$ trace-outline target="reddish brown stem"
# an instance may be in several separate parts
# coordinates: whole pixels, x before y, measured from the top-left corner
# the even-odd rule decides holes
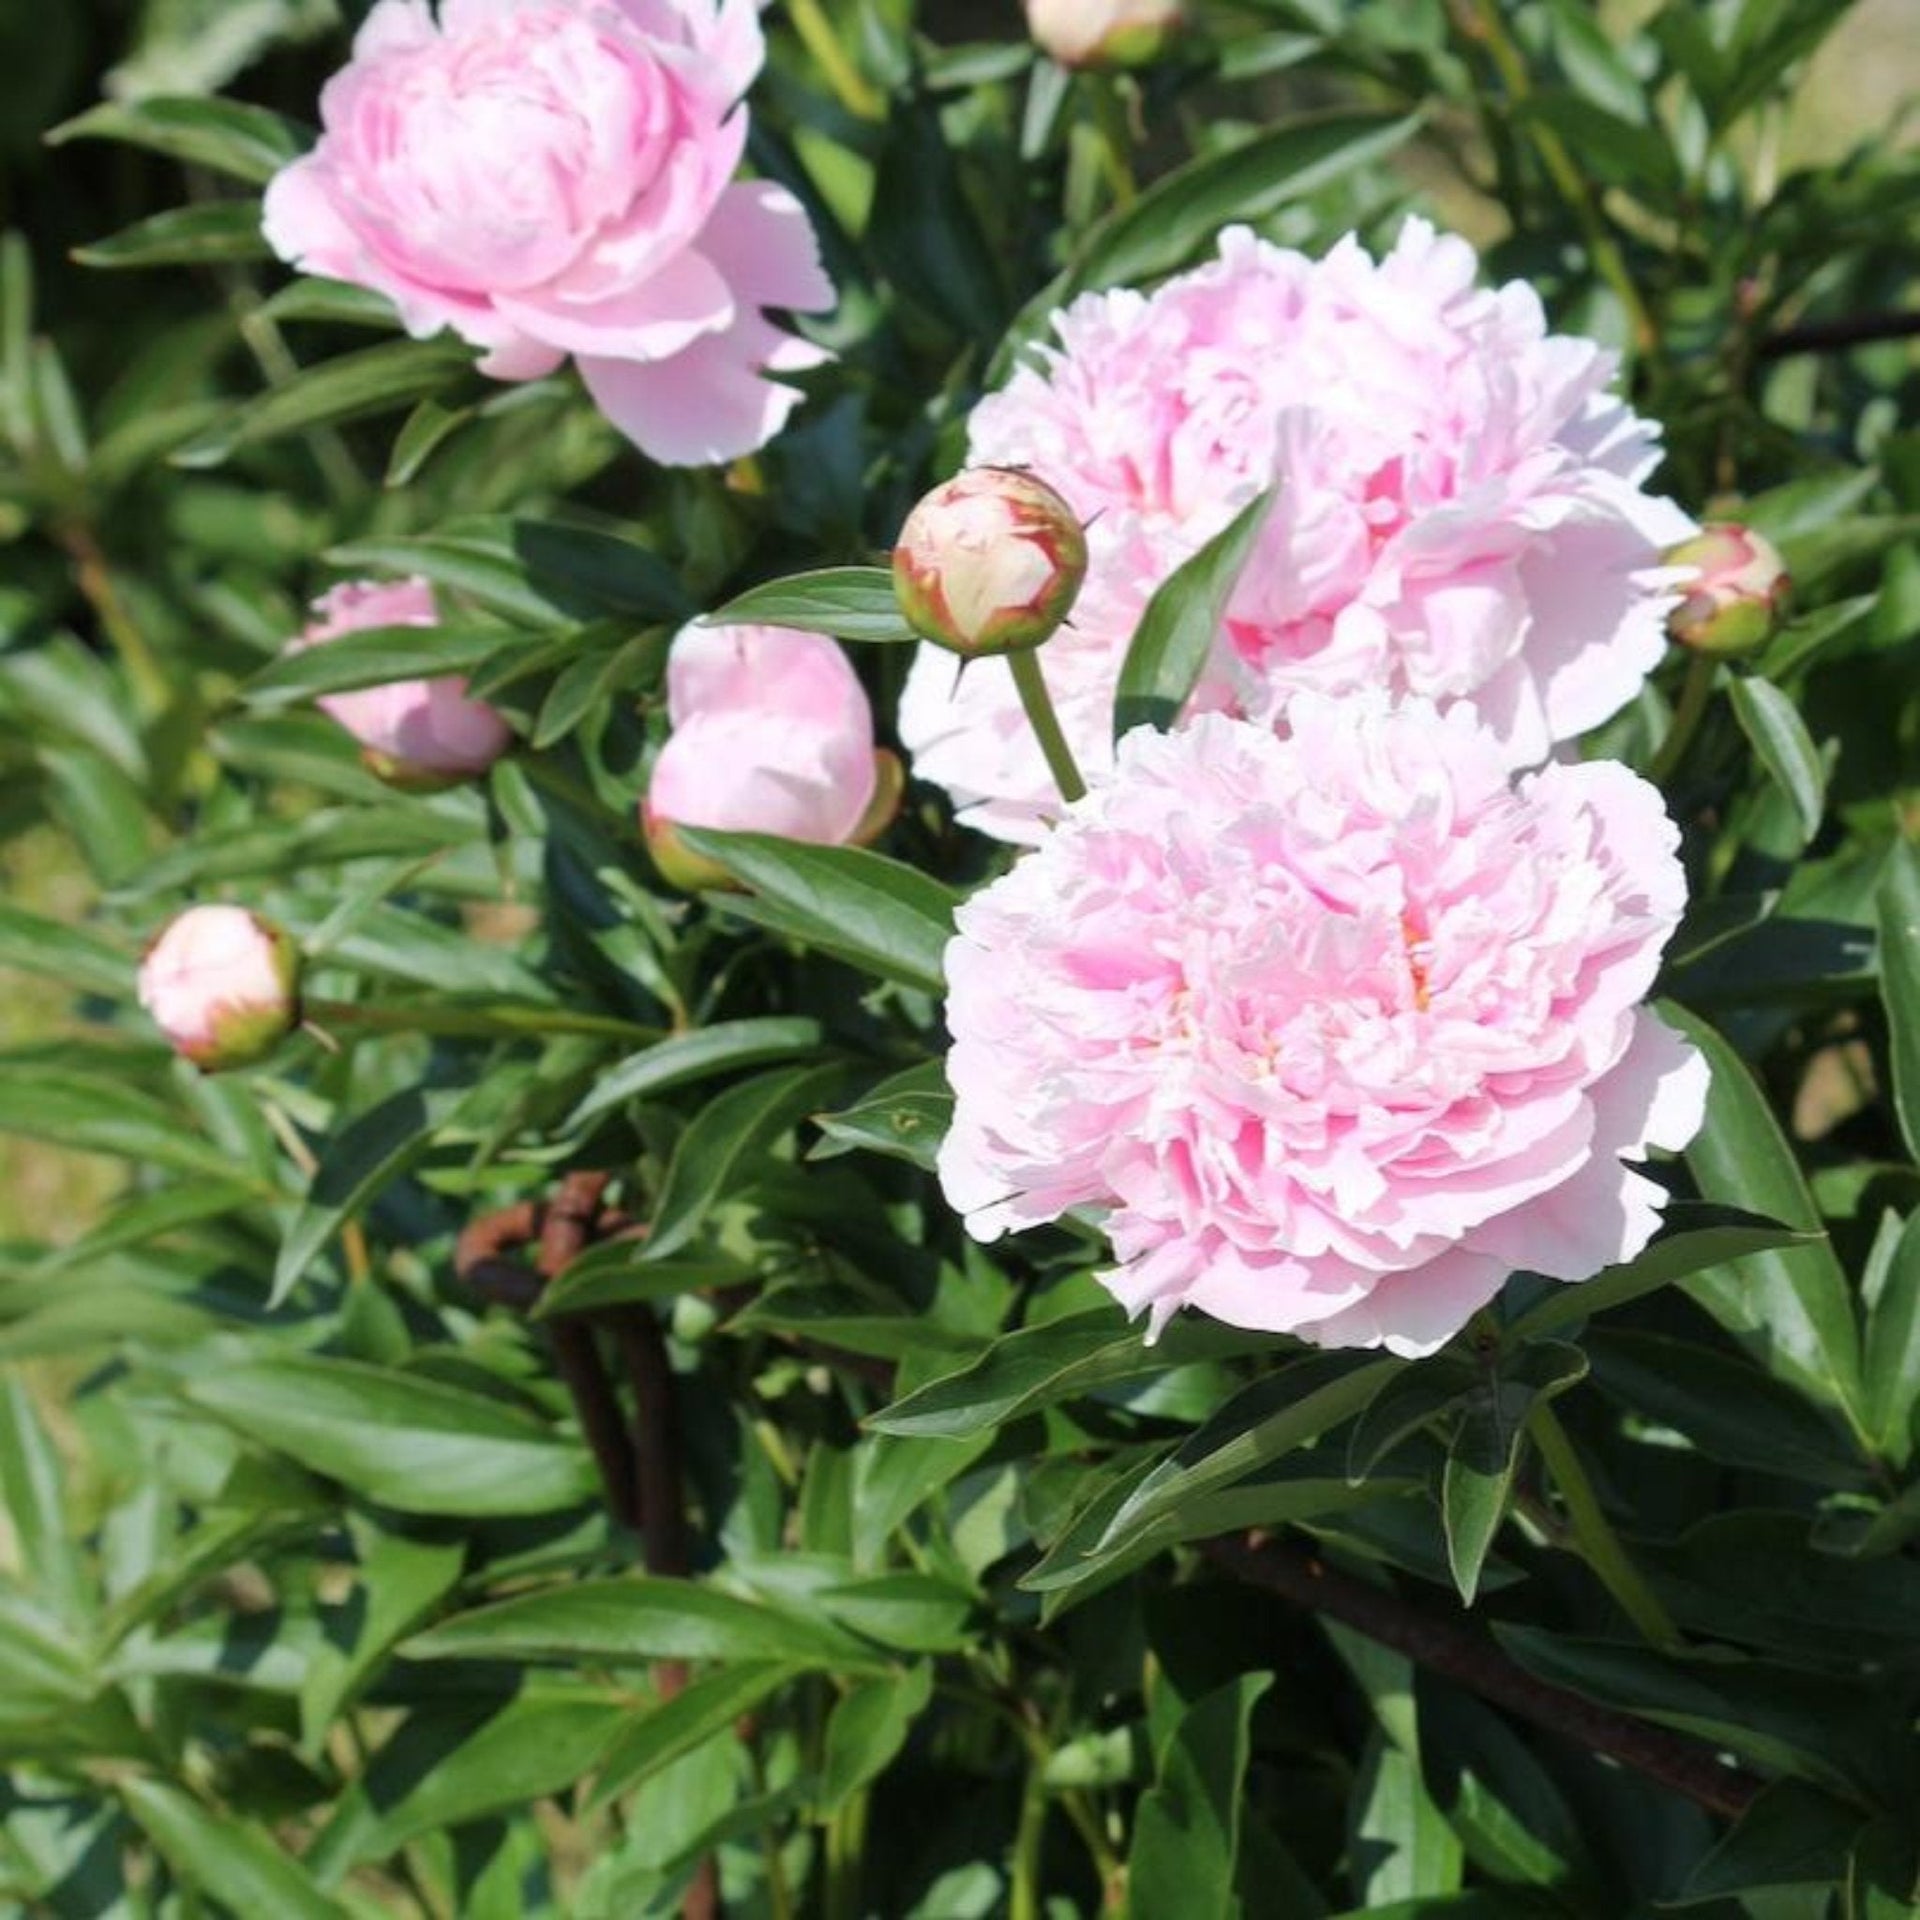
[[[1716,1814],[1734,1820],[1747,1810],[1764,1784],[1754,1776],[1722,1762],[1708,1746],[1609,1710],[1534,1677],[1474,1628],[1407,1603],[1395,1593],[1346,1574],[1305,1548],[1256,1534],[1206,1541],[1201,1551],[1235,1576],[1340,1622],[1538,1726],[1613,1759]]]

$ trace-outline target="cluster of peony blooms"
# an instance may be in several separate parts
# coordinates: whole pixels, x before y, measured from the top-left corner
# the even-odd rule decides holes
[[[1156,1330],[1181,1307],[1322,1342],[1429,1352],[1522,1268],[1572,1282],[1637,1253],[1657,1230],[1664,1190],[1636,1168],[1699,1127],[1705,1063],[1642,1006],[1686,899],[1677,837],[1655,789],[1616,763],[1578,764],[1569,744],[1633,700],[1671,635],[1709,656],[1753,646],[1779,616],[1779,558],[1745,529],[1706,530],[1646,488],[1658,435],[1611,391],[1614,361],[1596,344],[1551,333],[1530,288],[1480,286],[1471,249],[1414,219],[1380,260],[1350,237],[1319,260],[1229,229],[1211,261],[1152,290],[1090,293],[1053,317],[1053,341],[972,415],[969,468],[915,510],[893,556],[902,614],[931,641],[913,664],[897,721],[917,771],[981,831],[1032,848],[962,907],[947,958],[955,1120],[938,1160],[945,1192],[980,1238],[1074,1213],[1111,1237],[1110,1291]],[[322,102],[322,139],[271,183],[266,233],[285,258],[388,295],[411,332],[456,331],[500,379],[541,377],[571,357],[596,404],[646,452],[668,463],[720,462],[763,445],[798,398],[775,378],[826,358],[768,315],[832,305],[805,213],[783,188],[736,178],[763,44],[756,0],[378,0]],[[694,627],[673,641],[667,673],[671,736],[654,764],[640,821],[660,872],[685,887],[722,883],[688,829],[753,830],[824,845],[863,845],[886,829],[903,785],[851,664],[831,638],[778,627]],[[254,1060],[298,1018],[292,945],[241,907],[196,907],[161,935],[141,969],[141,997],[178,1049],[209,1068]],[[1264,495],[1271,499],[1175,729],[1113,738],[1116,688],[1143,614],[1180,567]],[[511,744],[507,724],[451,674],[322,697],[378,775],[403,786],[477,777]],[[1181,22],[1178,0],[1026,0],[1034,39],[1062,65],[1120,65],[1153,54]],[[336,587],[292,647],[439,619],[430,587],[416,580]]]

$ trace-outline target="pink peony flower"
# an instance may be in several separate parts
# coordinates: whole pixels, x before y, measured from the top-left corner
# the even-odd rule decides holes
[[[1071,807],[1041,846],[963,906],[947,956],[955,1120],[938,1162],[945,1193],[979,1239],[1085,1208],[1109,1233],[1117,1263],[1103,1283],[1156,1331],[1183,1305],[1235,1324],[1412,1355],[1434,1350],[1520,1268],[1575,1282],[1644,1248],[1658,1226],[1663,1189],[1622,1163],[1686,1143],[1701,1123],[1707,1076],[1703,1059],[1640,1005],[1685,902],[1677,835],[1654,788],[1617,763],[1555,764],[1514,781],[1502,740],[1460,708],[1301,694],[1288,738],[1226,715],[1202,716],[1174,734],[1130,733],[1111,780]]]
[[[891,558],[896,594],[910,626],[936,644],[966,658],[1028,650],[1044,643],[1066,618],[1083,580],[1088,560],[1084,530],[1059,492],[1031,474],[1004,468],[970,467],[925,495],[909,514]]]
[[[1184,0],[1025,0],[1029,31],[1036,44],[1054,60],[1067,67],[1140,65],[1156,57],[1184,20]]]
[[[1350,237],[1319,262],[1230,229],[1215,261],[1148,294],[1128,290],[1084,296],[1054,318],[1059,345],[980,404],[971,421],[970,458],[1031,467],[1063,493],[1089,527],[1090,574],[1071,626],[1042,658],[1081,768],[1092,778],[1111,764],[1111,694],[1132,633],[1155,587],[1263,487],[1278,486],[1277,503],[1233,601],[1196,703],[1277,722],[1294,693],[1377,687],[1477,707],[1513,767],[1532,764],[1624,706],[1660,659],[1677,572],[1662,565],[1662,550],[1694,529],[1682,511],[1641,489],[1658,456],[1654,430],[1607,390],[1615,360],[1594,343],[1550,334],[1530,288],[1478,289],[1472,250],[1416,219],[1377,264]],[[948,788],[970,823],[1002,838],[1031,841],[1058,806],[1038,747],[1018,740],[1018,699],[1007,669],[990,661],[957,676],[952,662],[922,649],[902,700],[900,730],[922,776]]]
[[[871,705],[849,661],[835,641],[810,632],[773,626],[694,624],[683,629],[673,642],[666,675],[672,733],[655,763],[643,808],[643,824],[657,863],[669,879],[687,887],[720,884],[725,875],[679,843],[675,825],[765,833],[817,844],[860,843],[878,836],[896,807],[903,779],[895,757],[875,747]]]
[[[265,236],[283,259],[386,294],[416,337],[448,328],[484,350],[482,370],[509,381],[545,376],[572,354],[590,393],[609,419],[654,459],[683,466],[728,460],[763,445],[784,422],[799,396],[766,376],[816,366],[830,356],[767,321],[763,308],[824,309],[834,302],[804,210],[788,191],[767,181],[735,182],[748,125],[741,101],[765,53],[755,0],[442,0],[437,18],[425,0],[379,0],[355,39],[352,61],[323,90],[320,143],[276,175],[265,197]]]
[[[298,955],[285,933],[240,906],[204,905],[188,908],[170,922],[146,952],[138,973],[138,998],[175,1051],[208,1071],[247,1065],[267,1055],[297,1019]]]
[[[482,773],[507,749],[513,737],[507,724],[493,708],[467,697],[465,679],[452,675],[397,682],[320,696],[315,703],[359,742],[370,770],[400,786],[440,786]],[[313,604],[317,618],[289,643],[290,650],[303,650],[351,632],[384,626],[435,626],[439,618],[430,584],[413,576],[393,583],[349,582],[336,587]]]

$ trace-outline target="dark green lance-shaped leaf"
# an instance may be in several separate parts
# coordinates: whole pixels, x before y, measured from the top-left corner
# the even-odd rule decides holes
[[[275,1916],[277,1920],[340,1920],[345,1910],[322,1890],[302,1863],[276,1845],[258,1825],[215,1813],[183,1791],[162,1781],[129,1776],[118,1782],[120,1800],[180,1880],[209,1895],[235,1914]]]
[[[1488,1550],[1507,1511],[1525,1425],[1497,1393],[1476,1396],[1467,1408],[1449,1448],[1442,1477],[1441,1510],[1449,1563],[1463,1605],[1472,1606]]]
[[[516,1597],[457,1617],[406,1643],[404,1652],[416,1659],[500,1660],[637,1665],[659,1659],[779,1662],[812,1668],[854,1669],[875,1664],[880,1657],[821,1617],[753,1601],[684,1579],[622,1577],[592,1580]]]
[[[808,1158],[821,1161],[858,1149],[884,1154],[930,1170],[953,1117],[953,1098],[942,1061],[928,1061],[886,1079],[850,1108],[814,1116],[824,1138],[814,1148]]]
[[[451,1111],[456,1095],[411,1087],[387,1099],[354,1120],[328,1144],[313,1175],[307,1199],[289,1225],[274,1269],[271,1304],[283,1301],[339,1227],[383,1187],[399,1177],[430,1149],[436,1129]]]
[[[1825,809],[1825,770],[1822,760],[1793,699],[1769,682],[1755,677],[1734,677],[1729,690],[1737,720],[1771,779],[1790,799],[1797,813],[1803,844],[1818,831]]]
[[[1141,1802],[1135,1818],[1128,1864],[1129,1911],[1138,1915],[1229,1914],[1237,1911],[1234,1890],[1245,1802],[1244,1783],[1251,1750],[1250,1725],[1254,1707],[1274,1682],[1272,1673],[1247,1673],[1194,1702],[1181,1717],[1161,1753],[1157,1781]]]
[[[217,1179],[225,1179],[234,1170],[231,1154],[190,1130],[177,1111],[119,1081],[98,1080],[10,1062],[0,1063],[0,1133],[14,1133],[46,1142]]]
[[[936,993],[943,989],[943,951],[952,934],[956,895],[937,881],[908,865],[865,850],[805,844],[772,836],[680,828],[680,836],[693,851],[715,861],[763,899],[781,908],[783,923],[800,938],[880,976]]]
[[[644,1240],[606,1242],[587,1251],[544,1289],[533,1309],[534,1318],[545,1319],[615,1306],[671,1300],[680,1294],[741,1284],[753,1278],[751,1270],[722,1257],[648,1259]]]
[[[1849,1857],[1867,1818],[1861,1809],[1791,1779],[1770,1784],[1695,1868],[1679,1895],[1662,1900],[1662,1907],[1681,1907],[1733,1899],[1780,1888],[1809,1886],[1830,1887],[1844,1878]]]
[[[658,1704],[632,1723],[604,1755],[589,1804],[596,1807],[625,1792],[680,1757],[711,1740],[731,1733],[737,1721],[801,1672],[804,1666],[774,1661],[742,1661],[722,1666],[692,1681],[681,1693]]]
[[[1453,1914],[1452,1894],[1462,1885],[1463,1851],[1460,1840],[1426,1790],[1416,1758],[1376,1729],[1369,1740],[1350,1803],[1349,1859],[1360,1910],[1369,1915]]]
[[[0,901],[0,968],[12,969],[62,981],[70,987],[121,999],[132,997],[135,963],[129,955],[84,930],[57,923],[6,901]]]
[[[223,1363],[179,1383],[182,1395],[246,1436],[382,1505],[404,1512],[455,1515],[545,1514],[588,1498],[597,1482],[585,1450],[566,1442],[537,1420],[499,1400],[398,1370],[307,1356],[289,1356]]]
[[[382,485],[388,489],[404,488],[412,483],[433,454],[462,427],[477,416],[476,406],[448,406],[430,395],[416,405],[394,439]]]
[[[1840,1410],[1856,1434],[1861,1433],[1859,1337],[1849,1286],[1832,1247],[1822,1243],[1751,1254],[1696,1274],[1686,1282],[1687,1292],[1777,1374]],[[1740,1056],[1715,1029],[1669,1002],[1661,1012],[1703,1051],[1713,1074],[1705,1122],[1686,1155],[1704,1199],[1745,1207],[1807,1232],[1822,1233],[1823,1222],[1791,1147],[1779,1128],[1767,1099]]]
[[[1615,1642],[1556,1635],[1534,1626],[1499,1624],[1495,1634],[1513,1657],[1538,1677],[1603,1704],[1684,1731],[1754,1762],[1851,1795],[1873,1781],[1884,1761],[1870,1693],[1775,1662],[1743,1660],[1715,1653],[1683,1658]]]
[[[1236,583],[1271,512],[1275,495],[1269,490],[1247,503],[1224,528],[1170,575],[1152,595],[1131,643],[1117,685],[1114,710],[1115,740],[1140,725],[1166,730],[1177,721],[1207,661]]]
[[[462,673],[495,653],[514,636],[498,627],[439,625],[428,627],[415,625],[360,629],[320,644],[282,653],[246,683],[245,696],[256,704],[280,704],[319,695],[417,678]]]
[[[890,570],[881,567],[846,566],[819,570],[753,587],[705,618],[706,625],[765,623],[789,626],[849,641],[889,644],[917,642],[918,636],[902,617]]]
[[[1554,1289],[1535,1305],[1518,1315],[1504,1330],[1508,1341],[1531,1339],[1552,1333],[1703,1271],[1758,1254],[1824,1242],[1822,1233],[1790,1228],[1742,1209],[1695,1202],[1673,1202],[1665,1209],[1666,1231],[1635,1259],[1607,1269],[1589,1281]]]
[[[605,1073],[568,1119],[568,1129],[579,1127],[629,1100],[657,1094],[740,1069],[790,1059],[816,1051],[823,1041],[819,1022],[799,1016],[772,1016],[725,1022],[674,1037],[631,1055]]]
[[[678,1141],[661,1186],[643,1256],[649,1260],[664,1259],[692,1241],[714,1207],[736,1187],[743,1170],[750,1170],[756,1158],[818,1105],[843,1080],[845,1069],[837,1066],[783,1070],[760,1075],[717,1096],[703,1108]]]
[[[384,343],[333,359],[303,372],[236,410],[222,424],[174,453],[174,465],[196,468],[218,466],[238,451],[291,434],[397,409],[437,391],[470,368],[473,352],[461,342],[404,340]]]
[[[266,109],[222,98],[156,95],[149,98],[106,101],[59,125],[45,136],[50,145],[81,139],[103,139],[143,148],[182,162],[260,186],[311,144],[311,130]]]
[[[1881,992],[1888,1016],[1894,1104],[1909,1153],[1920,1160],[1920,848],[1902,838],[1888,855],[1876,892]]]
[[[1915,1209],[1888,1246],[1878,1286],[1871,1293],[1865,1344],[1865,1397],[1868,1428],[1877,1451],[1898,1466],[1905,1466],[1912,1453],[1912,1423],[1916,1386],[1920,1379],[1920,1209]]]
[[[1199,1320],[1179,1320],[1152,1346],[1108,1308],[1096,1308],[1002,1336],[966,1367],[932,1381],[869,1418],[868,1425],[884,1433],[963,1440],[1049,1405],[1192,1362],[1260,1351],[1278,1343],[1270,1338]]]
[[[225,201],[170,210],[152,215],[113,235],[74,250],[74,259],[86,267],[115,269],[224,263],[267,258],[271,253],[262,234],[258,203]]]
[[[622,692],[655,681],[670,642],[664,631],[648,630],[604,645],[585,648],[562,667],[536,718],[531,738],[535,750],[544,750],[556,744]]]
[[[818,1796],[818,1811],[825,1816],[836,1811],[857,1791],[880,1775],[895,1760],[932,1695],[933,1669],[929,1663],[920,1663],[903,1674],[889,1674],[860,1682],[836,1704],[827,1725]]]

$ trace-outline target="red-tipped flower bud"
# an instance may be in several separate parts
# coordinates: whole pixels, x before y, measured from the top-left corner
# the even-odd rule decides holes
[[[1059,64],[1068,67],[1136,67],[1155,60],[1184,23],[1185,8],[1181,0],[1025,0],[1029,31],[1036,44]]]
[[[1048,484],[1020,469],[985,466],[969,469],[924,496],[908,516],[891,560],[896,593],[906,622],[927,639],[965,657],[1006,654],[1037,648],[1058,628],[1072,607],[1087,570],[1087,546],[1083,527],[1066,500]]]
[[[268,1055],[298,1018],[299,955],[289,937],[270,922],[239,906],[204,905],[188,908],[171,921],[147,950],[138,973],[138,998],[175,1051],[206,1071],[249,1065]]]
[[[1700,534],[1670,550],[1665,557],[1667,565],[1695,569],[1697,578],[1682,585],[1685,597],[1669,616],[1668,631],[1674,642],[1709,655],[1734,656],[1755,651],[1771,637],[1781,623],[1791,589],[1791,580],[1779,552],[1763,535],[1735,522],[1707,526]]]

